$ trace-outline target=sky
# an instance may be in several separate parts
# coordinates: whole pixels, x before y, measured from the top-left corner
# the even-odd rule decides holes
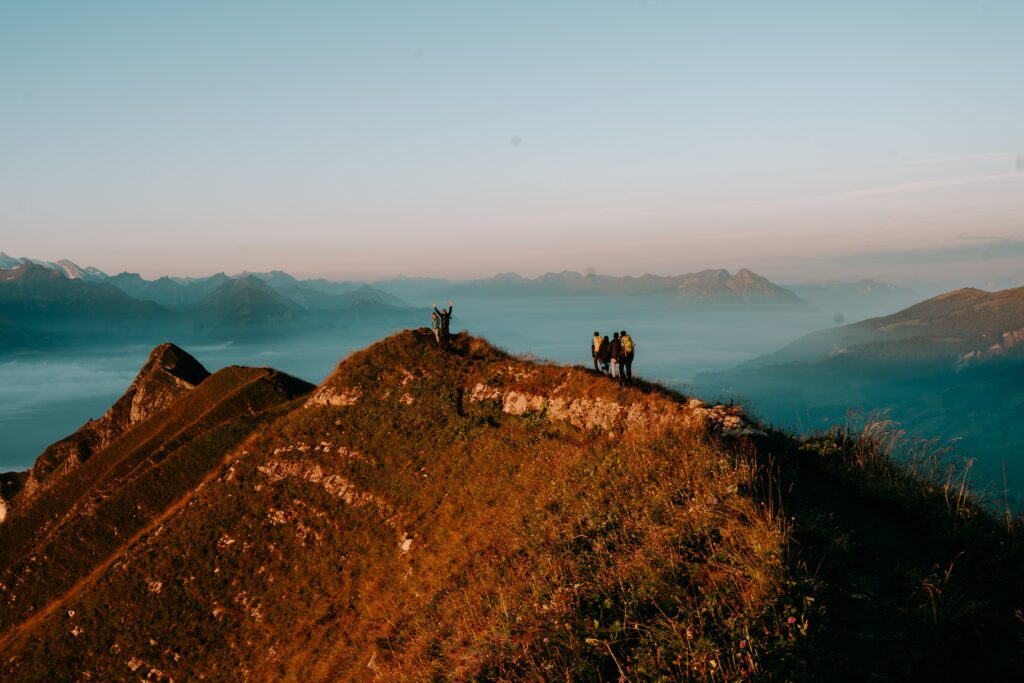
[[[1024,3],[1013,1],[705,2],[638,1],[488,2],[64,2],[11,0],[0,6],[0,249],[11,254],[158,276],[283,269],[300,276],[371,280],[400,274],[464,278],[514,270],[525,275],[568,269],[621,275],[748,267],[777,280],[873,278],[970,280],[1024,272],[1024,39]]]

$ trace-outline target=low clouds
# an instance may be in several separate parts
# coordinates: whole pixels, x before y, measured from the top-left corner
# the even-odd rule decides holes
[[[83,359],[82,361],[12,361],[0,364],[0,419],[13,418],[47,404],[66,402],[70,403],[100,397],[115,398],[123,392],[131,382],[138,369],[105,367]]]

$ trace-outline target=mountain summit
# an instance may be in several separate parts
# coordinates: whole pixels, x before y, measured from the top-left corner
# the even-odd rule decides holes
[[[156,347],[125,393],[102,417],[88,422],[72,435],[52,445],[39,458],[28,475],[23,495],[30,498],[39,488],[52,484],[53,480],[70,472],[97,452],[101,451],[132,426],[146,419],[192,389],[209,376],[209,372],[193,357],[175,345],[168,343]]]

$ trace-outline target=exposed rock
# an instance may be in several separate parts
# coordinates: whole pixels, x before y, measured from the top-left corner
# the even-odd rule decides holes
[[[390,504],[372,493],[362,490],[351,481],[340,474],[324,472],[319,465],[293,461],[273,460],[257,468],[272,483],[276,483],[286,478],[297,478],[322,487],[328,494],[340,498],[353,507],[371,507],[377,510],[385,522],[393,524],[395,519],[395,513]],[[270,521],[274,524],[284,523],[286,518],[282,513],[274,516]]]
[[[102,450],[132,426],[157,413],[183,394],[191,390],[211,374],[194,357],[173,344],[167,343],[157,346],[124,395],[99,419],[89,421],[73,434],[47,448],[31,469],[21,494],[29,498],[42,489],[48,488],[59,477],[71,471],[94,454]]]
[[[541,410],[545,403],[544,397],[522,393],[513,390],[508,392],[504,395],[503,406],[503,412],[514,415],[522,415],[528,412],[536,412]]]
[[[362,396],[362,392],[357,388],[350,388],[341,390],[337,390],[333,387],[328,385],[322,385],[315,391],[306,402],[306,406],[328,406],[345,407],[355,405]]]
[[[541,395],[513,388],[503,388],[477,383],[469,392],[470,402],[496,401],[501,404],[503,413],[515,415],[540,412],[546,409],[547,417],[553,421],[565,421],[580,429],[598,429],[610,434],[617,432],[643,432],[676,424],[684,428],[723,430],[737,430],[745,424],[739,407],[720,405],[708,407],[700,399],[691,399],[683,406],[667,400],[634,401],[625,405],[603,397],[560,396],[559,392],[569,383],[567,379],[549,395]],[[526,376],[522,373],[509,373],[514,376]]]

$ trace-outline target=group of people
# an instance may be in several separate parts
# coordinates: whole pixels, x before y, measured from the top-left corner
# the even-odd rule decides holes
[[[599,332],[594,332],[591,348],[595,371],[603,372],[618,380],[620,384],[632,380],[632,364],[635,354],[635,344],[632,337],[623,329],[621,332],[614,332],[611,341],[606,334],[603,338]]]
[[[435,302],[433,305],[432,322],[432,329],[439,348],[447,348],[450,338],[450,324],[453,308],[453,304],[449,300],[447,309],[438,309]]]

